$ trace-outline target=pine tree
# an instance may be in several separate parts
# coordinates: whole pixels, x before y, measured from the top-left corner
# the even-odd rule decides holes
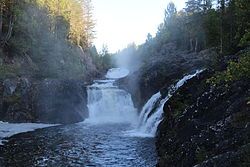
[[[174,3],[172,2],[171,2],[167,5],[167,9],[165,11],[165,16],[164,21],[165,23],[170,19],[174,17],[177,13],[176,7]]]
[[[92,14],[93,10],[92,1],[90,0],[85,0],[83,1],[84,11],[84,21],[85,19],[84,26],[84,32],[83,36],[85,39],[86,43],[82,45],[87,45],[85,46],[90,47],[92,44],[94,37],[94,33],[95,35],[94,29],[95,25],[93,17],[93,12]]]
[[[4,1],[0,2],[0,42],[2,38],[2,34],[3,22],[3,11],[4,5]]]
[[[189,0],[186,2],[186,6],[185,10],[188,14],[192,14],[200,12],[202,9],[202,0]]]
[[[225,0],[219,0],[218,2],[220,5],[220,17],[221,21],[220,30],[220,53],[222,54],[224,50],[224,37],[225,39],[224,34],[224,29],[225,13]]]

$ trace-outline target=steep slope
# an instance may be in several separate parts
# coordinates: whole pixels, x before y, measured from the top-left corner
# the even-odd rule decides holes
[[[227,86],[221,85],[214,87],[205,82],[211,77],[211,72],[206,71],[197,78],[192,79],[176,92],[169,102],[164,105],[164,119],[158,128],[156,145],[159,157],[159,161],[158,166],[162,167],[171,166],[189,166],[204,167],[221,166],[226,167],[235,166],[249,166],[250,148],[249,140],[250,134],[249,124],[250,120],[249,95],[250,97],[249,85],[249,81],[238,81]]]
[[[168,87],[185,74],[190,73],[198,69],[202,69],[213,65],[213,60],[218,55],[213,49],[201,51],[202,52],[197,53],[186,51],[178,50],[174,44],[170,42],[164,49],[166,53],[161,55],[156,56],[152,56],[151,58],[145,60],[142,66],[132,73],[126,78],[122,79],[118,82],[119,86],[127,90],[132,96],[135,106],[140,109],[150,97],[164,87]]]

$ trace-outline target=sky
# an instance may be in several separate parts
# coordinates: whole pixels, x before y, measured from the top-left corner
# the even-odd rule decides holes
[[[164,11],[171,0],[96,0],[92,0],[93,6],[94,7],[93,16],[96,22],[96,27],[95,29],[96,33],[94,43],[99,51],[101,51],[103,45],[107,45],[109,52],[113,53],[124,48],[129,44],[133,42],[138,45],[143,43],[146,40],[148,32],[154,36],[160,23],[162,23],[164,18]],[[181,10],[185,5],[185,0],[172,0],[176,4],[177,10]]]

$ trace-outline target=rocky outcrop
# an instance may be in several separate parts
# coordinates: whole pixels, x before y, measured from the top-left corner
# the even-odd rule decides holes
[[[222,85],[213,85],[206,81],[215,74],[212,70],[206,70],[198,76],[190,80],[174,94],[164,106],[164,117],[158,128],[156,139],[156,146],[159,159],[157,166],[162,167],[188,167],[192,166],[201,167],[210,167],[221,166],[225,167],[250,166],[249,156],[250,158],[250,113],[249,109],[250,101],[249,81],[244,80]],[[147,59],[142,66],[125,78],[118,81],[118,85],[130,92],[136,107],[140,109],[151,96],[160,90],[162,95],[167,94],[169,86],[185,75],[193,72],[198,69],[215,69],[221,71],[227,69],[228,61],[237,59],[237,56],[218,57],[216,53],[211,49],[203,51],[199,53],[190,53],[186,51],[178,51],[173,45],[165,46],[165,57],[160,54]]]
[[[84,85],[81,81],[75,80],[54,80],[46,79],[42,81],[36,81],[26,78],[14,78],[12,79],[7,79],[1,82],[0,83],[0,120],[4,121],[13,122],[32,122],[55,123],[71,123],[78,122],[83,120],[87,117],[88,113],[87,106],[87,94],[86,89]]]
[[[35,96],[35,109],[37,116],[38,120],[42,122],[53,123],[68,123],[79,122],[88,116],[87,101],[87,94],[85,86],[80,81],[70,80],[45,80],[38,84],[37,88],[37,92]]]
[[[208,167],[221,166],[226,167],[249,166],[250,148],[250,108],[249,99],[250,95],[249,86],[249,81],[239,81],[231,84],[225,85],[212,86],[207,83],[207,79],[213,74],[209,71],[205,71],[200,76],[190,80],[174,94],[172,98],[164,105],[164,118],[158,128],[156,140],[156,145],[159,158],[158,165],[160,167],[174,166],[179,167],[188,167],[192,166],[201,167]]]
[[[4,121],[15,122],[30,122],[35,121],[35,114],[32,105],[32,97],[31,93],[33,92],[32,90],[32,86],[30,82],[27,78],[22,78],[16,79],[18,78],[14,78],[10,79],[7,79],[0,83],[0,119]]]
[[[216,52],[211,49],[203,51],[199,53],[191,53],[187,51],[183,51],[177,50],[174,44],[170,44],[165,47],[164,54],[157,55],[146,59],[146,60],[142,66],[132,73],[127,77],[119,80],[118,85],[122,88],[128,91],[132,96],[135,106],[140,109],[151,96],[157,92],[163,87],[168,87],[185,74],[190,73],[198,69],[202,69],[210,66],[213,64],[212,59],[217,56]]]

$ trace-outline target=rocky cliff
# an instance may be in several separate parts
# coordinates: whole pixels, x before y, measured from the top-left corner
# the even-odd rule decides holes
[[[159,161],[158,166],[163,167],[172,166],[181,167],[185,166],[208,167],[221,166],[225,167],[250,166],[250,139],[249,141],[250,133],[250,106],[249,99],[250,95],[249,88],[249,81],[240,81],[227,85],[212,86],[207,83],[207,79],[211,76],[211,72],[205,71],[199,76],[189,81],[173,95],[173,97],[164,105],[164,118],[158,128],[156,140],[157,151],[159,156]]]
[[[13,122],[32,122],[55,123],[71,123],[78,122],[83,120],[87,117],[88,113],[87,106],[87,95],[86,88],[83,82],[79,80],[68,80],[50,79],[46,79],[39,81],[21,77],[22,78],[18,78],[6,79],[0,82],[0,120],[4,121]]]
[[[170,43],[164,48],[165,54],[151,57],[146,59],[138,69],[130,74],[129,76],[123,79],[119,80],[118,84],[122,88],[128,91],[132,96],[135,106],[140,109],[150,97],[164,87],[168,87],[185,74],[190,73],[198,69],[202,69],[213,65],[213,60],[217,57],[217,53],[213,49],[205,50],[201,52],[197,53],[185,51],[177,50],[175,44]]]
[[[232,82],[214,85],[208,80],[215,75],[215,70],[225,70],[231,59],[237,62],[238,56],[227,56],[218,58],[216,52],[210,49],[196,53],[192,53],[185,51],[178,51],[173,45],[169,45],[167,49],[168,54],[164,56],[155,56],[146,61],[138,70],[132,73],[127,77],[119,81],[120,86],[131,93],[136,106],[139,110],[151,96],[160,90],[161,94],[166,94],[170,85],[176,82],[182,77],[198,69],[207,69],[197,77],[190,80],[174,94],[164,106],[164,111],[163,120],[158,128],[156,139],[156,146],[159,159],[157,166],[162,167],[167,167],[171,166],[180,167],[188,167],[192,166],[201,167],[208,167],[221,166],[225,167],[238,166],[250,166],[250,154],[249,131],[250,117],[249,106],[250,104],[249,79],[242,79]]]

